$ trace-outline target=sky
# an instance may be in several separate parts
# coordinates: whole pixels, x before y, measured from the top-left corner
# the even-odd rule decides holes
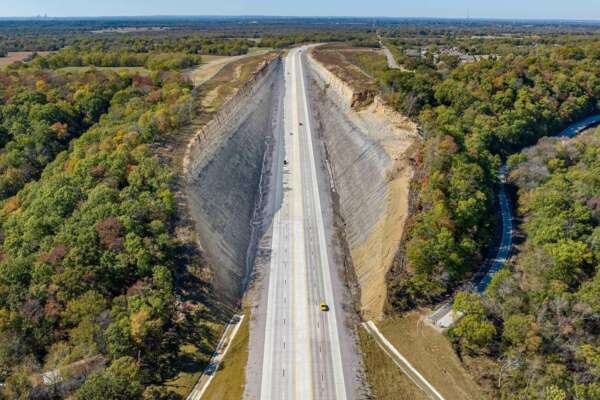
[[[580,19],[600,19],[600,0],[414,0],[244,0],[16,0],[0,0],[0,17],[48,15],[54,17],[100,16],[185,15],[260,15],[283,16],[378,16],[401,17],[438,17],[463,18],[469,16],[475,18],[525,18]]]

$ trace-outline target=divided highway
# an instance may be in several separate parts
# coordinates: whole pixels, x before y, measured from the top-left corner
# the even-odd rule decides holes
[[[277,135],[284,145],[275,150],[274,193],[276,209],[273,217],[271,250],[269,274],[260,398],[265,400],[308,399],[331,399],[346,400],[347,396],[332,279],[332,274],[337,273],[328,256],[327,239],[318,184],[317,167],[310,120],[305,78],[301,58],[305,48],[291,49],[285,61],[284,131]],[[320,303],[328,304],[329,311],[320,310]]]

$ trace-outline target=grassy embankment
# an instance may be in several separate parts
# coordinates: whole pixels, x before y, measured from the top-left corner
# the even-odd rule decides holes
[[[248,311],[241,325],[219,368],[217,373],[204,394],[203,399],[213,400],[228,399],[234,400],[242,398],[245,381],[245,372],[248,356],[249,328],[249,321],[250,315]],[[168,382],[165,386],[170,390],[180,395],[185,398],[189,394],[201,375],[206,362],[199,362],[196,358],[199,353],[197,348],[191,344],[187,344],[180,349],[180,359],[188,361],[187,370],[190,372],[182,372],[174,379]],[[223,331],[225,326],[220,326],[220,335]]]
[[[478,400],[488,398],[464,367],[447,338],[424,321],[427,311],[420,314],[416,312],[410,312],[403,315],[385,320],[378,325],[381,332],[418,371],[448,400]]]
[[[184,398],[187,397],[200,377],[203,370],[209,361],[200,350],[197,346],[191,343],[187,343],[180,347],[178,357],[181,372],[174,378],[164,384],[166,388],[180,395]],[[212,346],[216,347],[218,340],[224,331],[225,327],[224,325],[213,324],[211,327],[214,334]]]
[[[374,339],[367,333],[365,329],[360,328],[358,332],[365,370],[368,382],[371,388],[371,394],[374,399],[383,400],[427,400],[427,398],[394,363],[390,357],[379,347]]]

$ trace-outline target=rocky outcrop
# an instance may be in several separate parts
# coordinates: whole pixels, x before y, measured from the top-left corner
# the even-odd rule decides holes
[[[360,290],[361,309],[365,318],[378,318],[382,313],[387,293],[385,277],[393,262],[403,234],[405,221],[408,215],[409,191],[410,182],[413,176],[413,169],[408,158],[409,147],[419,138],[415,124],[385,104],[379,96],[375,96],[367,106],[356,107],[356,95],[350,86],[341,80],[313,57],[308,56],[314,84],[311,93],[320,132],[325,143],[339,202],[340,212],[345,222],[345,235]]]
[[[209,263],[214,274],[213,283],[216,292],[222,295],[225,300],[236,301],[241,293],[248,274],[247,270],[252,260],[248,260],[248,250],[254,240],[251,226],[254,212],[260,197],[260,186],[265,156],[271,142],[273,114],[276,107],[281,77],[281,60],[277,58],[261,65],[249,81],[242,86],[233,97],[229,99],[206,125],[197,132],[188,145],[183,163],[189,211],[194,222],[197,239],[205,260]]]

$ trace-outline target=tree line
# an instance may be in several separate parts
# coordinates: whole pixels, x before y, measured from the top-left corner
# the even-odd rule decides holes
[[[67,67],[96,66],[97,67],[143,67],[154,71],[179,70],[191,67],[201,62],[201,56],[182,53],[139,53],[123,51],[94,51],[71,47],[69,47],[47,56],[36,56],[30,63],[31,67],[43,69],[57,69]]]
[[[49,33],[42,30],[27,30],[20,34],[15,34],[15,30],[11,30],[2,35],[2,27],[0,23],[0,48],[4,48],[8,51],[57,51],[66,47],[74,47],[91,51],[102,52],[121,51],[133,53],[183,53],[192,55],[203,54],[234,56],[247,53],[249,48],[254,46],[255,42],[247,38],[239,37],[224,37],[202,32],[161,30],[160,34],[134,31],[116,34],[87,32],[67,32]]]
[[[268,34],[261,36],[260,43],[262,47],[281,48],[292,46],[296,44],[309,43],[342,42],[346,43],[352,46],[361,47],[379,47],[379,42],[374,32],[354,32],[350,31],[346,32],[310,32],[296,32],[280,35],[274,35]]]

